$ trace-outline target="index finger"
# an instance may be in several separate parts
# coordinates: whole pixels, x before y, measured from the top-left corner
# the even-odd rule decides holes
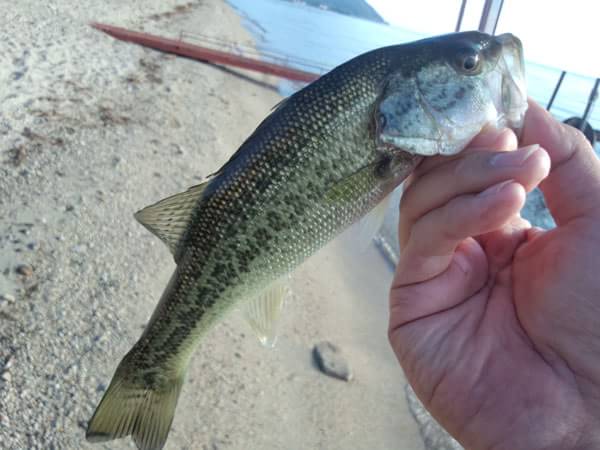
[[[462,157],[466,154],[471,152],[480,150],[499,151],[508,151],[515,150],[518,145],[517,138],[513,131],[507,128],[502,129],[498,129],[492,126],[488,126],[472,139],[470,143],[458,154],[450,156],[437,156],[426,158],[415,170],[411,179],[418,178],[429,172],[431,170],[441,165]]]
[[[563,224],[573,219],[593,212],[600,215],[600,163],[591,145],[580,131],[570,126],[560,123],[534,101],[530,99],[521,139],[522,145],[540,144],[548,153],[551,160],[551,168],[549,176],[541,183],[540,187],[545,197],[549,209],[558,224]]]

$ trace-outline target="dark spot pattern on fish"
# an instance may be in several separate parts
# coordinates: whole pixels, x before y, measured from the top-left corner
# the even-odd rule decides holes
[[[161,317],[149,323],[143,339],[136,346],[136,358],[146,367],[166,362],[165,353],[176,359],[181,349],[190,347],[194,337],[208,329],[209,325],[239,298],[250,295],[295,266],[359,216],[370,203],[366,198],[383,195],[376,189],[364,192],[365,198],[333,208],[323,202],[333,180],[340,180],[373,161],[377,150],[370,127],[374,102],[378,96],[378,89],[387,73],[398,64],[387,52],[375,52],[358,64],[336,72],[292,96],[273,114],[264,120],[207,186],[202,201],[194,212],[181,249],[178,266],[173,282],[153,317]]]
[[[465,87],[461,86],[455,91],[454,95],[455,99],[459,100],[463,99],[466,93],[466,91]]]

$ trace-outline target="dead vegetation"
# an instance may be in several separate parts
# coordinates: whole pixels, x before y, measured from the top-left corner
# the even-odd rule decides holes
[[[107,106],[99,106],[99,117],[104,127],[105,126],[127,125],[131,123],[131,118],[127,116],[119,114],[114,112],[113,109]]]
[[[185,14],[191,11],[195,7],[199,5],[199,2],[188,2],[188,3],[181,5],[176,6],[173,10],[162,13],[157,14],[153,14],[148,17],[151,20],[156,21],[171,18],[175,16]]]
[[[41,150],[42,147],[47,146],[55,146],[62,147],[65,143],[64,139],[60,137],[42,135],[32,131],[29,127],[25,127],[21,133],[21,137],[26,141],[17,144],[8,150],[10,162],[16,167],[20,166],[26,159],[28,155],[37,151]]]
[[[143,73],[144,73],[146,80],[152,83],[160,84],[164,81],[159,75],[160,69],[161,71],[161,66],[157,62],[147,59],[142,58],[139,60],[139,64]]]

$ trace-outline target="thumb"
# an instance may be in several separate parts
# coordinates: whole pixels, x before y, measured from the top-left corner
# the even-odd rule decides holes
[[[524,124],[521,140],[522,145],[540,144],[548,153],[551,160],[551,170],[549,175],[540,185],[550,211],[558,224],[564,224],[577,217],[593,214],[600,214],[600,163],[591,145],[580,131],[570,126],[560,123],[545,110],[535,102],[530,101]]]

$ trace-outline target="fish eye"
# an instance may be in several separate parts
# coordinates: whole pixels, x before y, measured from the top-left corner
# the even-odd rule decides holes
[[[455,65],[459,71],[463,73],[468,75],[472,75],[476,74],[480,72],[481,64],[480,54],[473,49],[466,49],[458,53],[458,57],[455,63]]]
[[[463,68],[467,71],[471,71],[475,69],[476,68],[479,61],[478,55],[469,55],[464,58],[463,63]]]

